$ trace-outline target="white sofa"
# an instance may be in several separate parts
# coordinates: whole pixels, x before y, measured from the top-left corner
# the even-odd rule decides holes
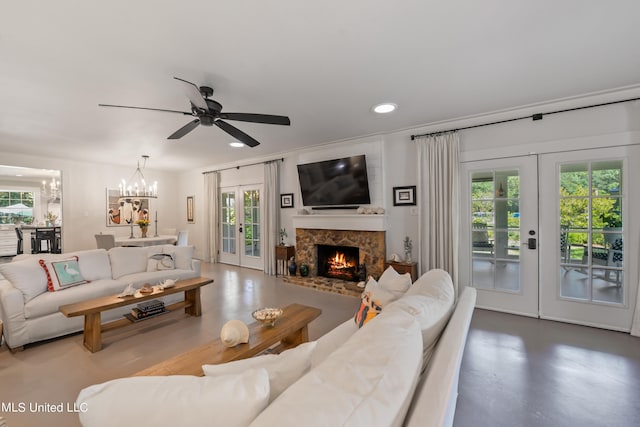
[[[304,344],[277,355],[265,355],[220,365],[203,366],[205,376],[134,377],[119,379],[88,387],[80,392],[76,405],[86,409],[78,415],[84,427],[96,427],[131,424],[163,426],[173,425],[276,426],[280,427],[317,426],[381,427],[404,426],[411,427],[452,426],[455,411],[460,367],[476,296],[475,288],[466,288],[454,307],[454,292],[449,275],[441,270],[433,270],[420,277],[407,292],[398,299],[385,305],[380,313],[359,329],[352,318],[314,342]],[[153,411],[140,410],[147,405],[153,405]]]
[[[193,247],[178,247],[171,245],[145,247],[117,247],[106,251],[102,249],[81,251],[56,255],[52,254],[20,255],[16,257],[9,263],[0,265],[0,318],[3,323],[5,341],[9,348],[18,349],[27,344],[83,330],[83,317],[68,318],[58,311],[59,306],[78,302],[97,297],[117,294],[123,291],[128,284],[133,284],[136,289],[147,283],[158,284],[167,279],[184,279],[200,276],[200,261],[193,258]],[[82,278],[88,282],[56,291],[49,291],[47,284],[47,275],[39,260],[54,261],[72,259],[76,257]],[[157,264],[149,259],[153,254],[170,254],[175,261],[165,269],[157,270]],[[120,318],[132,308],[128,306],[104,312],[102,316],[103,322]],[[183,294],[178,293],[164,298],[166,303],[177,302],[184,298]]]

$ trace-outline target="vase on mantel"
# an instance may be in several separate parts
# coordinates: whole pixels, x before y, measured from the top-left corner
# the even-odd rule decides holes
[[[142,238],[146,238],[147,236],[148,227],[146,226],[141,226],[140,228],[141,232],[141,236]]]

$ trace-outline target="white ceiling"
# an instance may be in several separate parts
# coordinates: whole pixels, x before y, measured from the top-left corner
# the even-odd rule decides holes
[[[565,0],[403,1],[360,0],[311,2],[296,0],[85,1],[81,0],[37,1],[5,1],[0,9],[0,151],[89,160],[102,163],[133,165],[141,154],[150,154],[149,168],[181,170],[282,153],[295,148],[418,126],[439,121],[604,90],[640,84],[640,1]],[[201,126],[179,141],[169,141],[165,138],[192,119],[177,114],[97,107],[98,102],[189,111],[189,103],[173,76],[215,88],[214,99],[223,104],[223,111],[289,115],[291,127],[230,122],[263,143],[257,148],[233,149],[227,145],[233,139],[218,128]],[[372,114],[371,106],[382,101],[397,102],[399,109],[387,117]]]

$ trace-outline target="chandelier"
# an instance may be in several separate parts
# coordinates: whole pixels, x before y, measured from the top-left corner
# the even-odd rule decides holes
[[[142,155],[143,164],[141,169],[140,160],[138,160],[137,167],[135,171],[129,180],[122,179],[119,186],[120,197],[154,198],[157,198],[158,194],[158,185],[156,180],[153,184],[147,184],[142,171],[145,168],[149,155]]]
[[[59,199],[60,195],[60,181],[55,179],[54,176],[48,184],[46,180],[42,180],[42,193],[46,198],[50,200],[54,200]]]

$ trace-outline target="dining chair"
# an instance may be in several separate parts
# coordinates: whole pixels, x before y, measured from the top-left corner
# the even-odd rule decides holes
[[[16,227],[15,230],[17,237],[17,254],[23,254],[23,232],[20,228]]]
[[[62,252],[61,239],[61,227],[54,227],[54,232],[55,238],[53,242],[53,248],[52,252],[57,254],[61,254]]]
[[[96,234],[94,235],[96,240],[97,248],[99,249],[103,249],[108,250],[114,247],[115,247],[115,235],[113,234],[105,234],[99,233],[101,234]]]
[[[187,246],[188,244],[188,231],[179,231],[177,237],[176,246]]]
[[[32,238],[32,254],[45,253],[52,253],[53,247],[54,249],[55,233],[54,228],[49,227],[47,228],[35,228],[35,234]],[[43,250],[43,242],[45,248],[47,248]]]

